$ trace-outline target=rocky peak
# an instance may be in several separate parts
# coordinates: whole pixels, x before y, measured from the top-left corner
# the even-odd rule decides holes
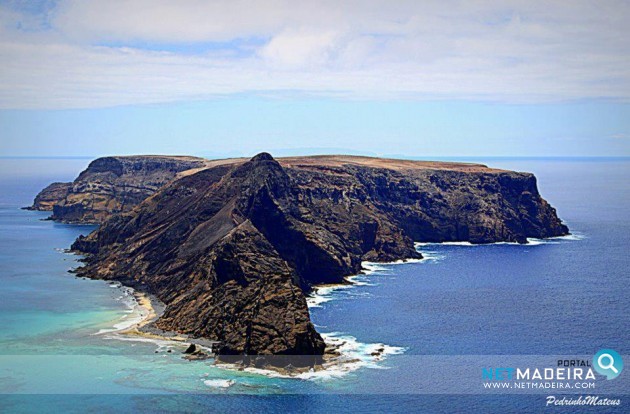
[[[92,174],[103,173],[111,173],[117,176],[121,176],[124,172],[123,168],[123,164],[118,158],[114,157],[102,157],[92,161],[88,166],[79,176],[76,181],[80,181],[84,179],[88,176]]]
[[[272,155],[266,152],[262,152],[258,154],[251,158],[250,162],[270,161],[275,161],[275,160]]]
[[[251,203],[251,198],[262,192],[267,193],[274,198],[281,198],[287,195],[290,185],[290,181],[285,169],[268,153],[264,152],[255,156],[247,162],[235,168],[230,175],[230,187],[239,187],[239,198],[242,200],[248,200],[247,203]]]
[[[317,283],[344,283],[344,277],[360,272],[362,261],[389,261],[421,257],[414,248],[414,241],[526,242],[528,237],[549,237],[567,234],[568,230],[536,189],[535,178],[530,174],[491,169],[477,165],[431,163],[332,156],[280,159],[280,163],[267,153],[261,153],[249,160],[219,164],[173,180],[132,210],[111,216],[99,229],[74,244],[72,248],[90,254],[86,266],[76,271],[82,276],[116,280],[142,288],[156,295],[166,306],[165,314],[155,322],[158,327],[220,342],[219,357],[236,356],[244,361],[253,355],[312,355],[305,364],[317,363],[324,350],[324,343],[310,321],[304,293]],[[136,178],[146,184],[146,174]]]

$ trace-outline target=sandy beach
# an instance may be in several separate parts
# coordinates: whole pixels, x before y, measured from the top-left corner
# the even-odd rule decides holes
[[[169,332],[161,330],[151,326],[163,313],[165,306],[156,298],[144,292],[133,290],[133,297],[135,301],[135,305],[133,311],[138,313],[141,317],[139,321],[127,328],[117,332],[120,335],[135,337],[140,337],[150,339],[176,342],[183,343],[189,341],[188,337],[175,332]]]
[[[213,365],[223,369],[251,372],[266,376],[305,379],[312,379],[322,377],[338,377],[355,370],[365,365],[369,365],[382,359],[390,352],[384,350],[389,347],[382,344],[373,344],[360,354],[355,351],[363,346],[353,338],[338,338],[332,335],[323,334],[323,337],[327,345],[322,364],[314,367],[294,368],[288,369],[272,367],[257,368],[240,364],[213,360]],[[138,321],[123,329],[112,332],[116,335],[127,340],[144,340],[169,343],[174,346],[185,347],[193,342],[202,353],[202,357],[196,359],[207,360],[211,355],[211,341],[190,338],[186,335],[162,330],[152,325],[163,313],[165,307],[159,300],[152,295],[125,287],[133,297],[133,312],[140,317]],[[352,280],[348,280],[348,284],[342,286],[349,287],[353,284]],[[322,286],[319,288],[332,287],[334,286]]]

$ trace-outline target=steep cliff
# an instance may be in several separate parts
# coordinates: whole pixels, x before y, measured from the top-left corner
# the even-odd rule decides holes
[[[100,223],[112,214],[128,211],[141,202],[179,174],[186,171],[193,171],[206,165],[206,160],[193,157],[161,156],[128,156],[124,157],[105,157],[96,159],[71,183],[54,183],[42,190],[36,197],[32,206],[27,208],[32,210],[53,211],[51,219],[71,223]]]
[[[153,293],[167,305],[165,313],[157,322],[158,327],[219,341],[219,355],[312,355],[312,359],[300,360],[307,364],[316,363],[324,350],[324,343],[310,321],[304,294],[312,284],[343,282],[343,277],[360,272],[362,260],[387,261],[421,256],[414,250],[413,241],[526,242],[527,237],[549,237],[567,234],[568,230],[557,217],[555,210],[539,195],[533,174],[497,170],[474,164],[431,163],[344,156],[299,157],[276,160],[263,152],[250,160],[224,160],[198,172],[184,176],[168,184],[130,211],[112,215],[97,231],[74,242],[73,249],[89,254],[87,264],[78,271],[83,276],[121,281]]]
[[[60,203],[65,200],[72,188],[72,182],[55,182],[46,187],[38,193],[34,200],[33,206],[25,207],[26,210],[48,211],[52,211],[55,205]]]

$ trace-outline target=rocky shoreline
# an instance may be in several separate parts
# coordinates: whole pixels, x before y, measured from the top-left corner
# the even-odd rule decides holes
[[[326,347],[321,364],[310,366],[294,366],[290,365],[282,367],[275,364],[256,365],[254,361],[248,364],[241,362],[228,362],[216,359],[216,356],[212,350],[214,343],[200,338],[194,338],[171,331],[166,331],[154,326],[154,322],[164,313],[165,305],[153,295],[130,288],[137,306],[142,309],[144,317],[139,321],[128,327],[111,333],[132,339],[139,338],[158,341],[173,342],[186,347],[182,354],[182,358],[192,361],[202,361],[214,359],[213,364],[219,368],[238,371],[249,371],[268,376],[278,376],[290,378],[297,378],[306,374],[314,374],[322,371],[333,370],[345,372],[355,369],[351,366],[362,361],[345,354],[341,350],[345,342],[329,337],[325,337]],[[384,344],[371,353],[372,357],[378,358],[382,357],[385,350]]]
[[[36,197],[32,205],[24,208],[29,210],[52,211],[51,220],[72,224],[100,224],[113,214],[129,211],[145,199],[172,180],[205,167],[207,161],[201,158],[182,156],[120,156],[98,158],[90,163],[88,167],[72,182],[55,182],[43,189]]]
[[[80,276],[116,281],[150,293],[166,305],[163,313],[151,324],[152,328],[216,342],[217,360],[260,366],[308,368],[324,364],[327,345],[310,320],[306,296],[314,286],[342,283],[360,271],[362,261],[383,262],[421,258],[413,242],[527,243],[528,238],[545,238],[568,234],[568,228],[559,220],[554,209],[539,195],[534,175],[493,169],[477,164],[439,163],[346,156],[291,157],[277,160],[263,152],[250,160],[239,159],[207,161],[204,168],[185,172],[167,183],[127,212],[117,208],[107,213],[100,227],[88,236],[78,238],[71,249],[86,255],[84,266],[76,271]],[[108,166],[118,163],[95,161],[96,171],[83,171],[82,177],[112,176]]]

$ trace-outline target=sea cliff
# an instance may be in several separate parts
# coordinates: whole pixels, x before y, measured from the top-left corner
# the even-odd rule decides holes
[[[141,202],[171,180],[183,173],[206,166],[206,159],[183,156],[118,156],[99,158],[93,161],[89,165],[73,182],[63,183],[59,182],[49,185],[37,195],[32,206],[26,209],[44,211],[52,211],[51,220],[70,223],[99,224],[112,214],[128,211]]]
[[[344,277],[361,272],[361,261],[389,261],[419,257],[413,242],[469,241],[473,243],[510,242],[525,243],[529,237],[546,238],[569,233],[553,209],[540,195],[533,174],[493,169],[477,164],[425,162],[346,156],[289,157],[276,160],[266,152],[249,159],[214,160],[201,169],[173,178],[130,209],[100,210],[101,226],[88,236],[79,238],[71,248],[87,255],[85,266],[77,271],[82,276],[119,281],[156,295],[167,307],[155,324],[159,328],[217,341],[218,358],[248,361],[261,356],[305,356],[292,365],[313,365],[319,363],[326,345],[311,323],[305,297],[311,286],[324,283],[344,283]]]

